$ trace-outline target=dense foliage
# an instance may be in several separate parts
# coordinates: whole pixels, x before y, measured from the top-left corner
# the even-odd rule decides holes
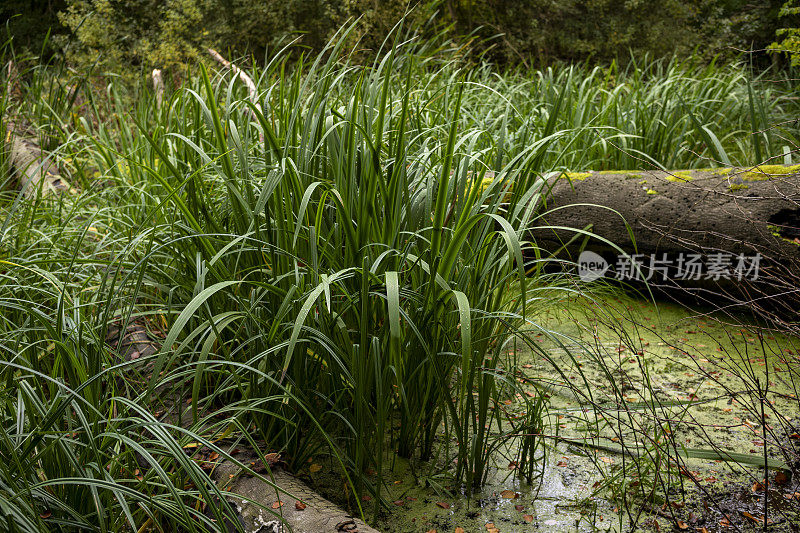
[[[11,17],[8,28],[19,46],[27,46],[38,53],[48,31],[54,32],[45,52],[65,54],[72,62],[117,67],[171,68],[187,64],[207,45],[229,51],[229,55],[252,54],[258,61],[296,37],[312,51],[318,51],[345,22],[361,16],[361,23],[352,35],[351,44],[361,56],[369,56],[379,49],[384,35],[408,12],[407,24],[427,28],[432,34],[450,27],[451,34],[477,38],[474,48],[498,63],[543,66],[558,60],[580,60],[607,61],[627,58],[629,54],[663,56],[675,53],[684,56],[699,52],[707,59],[719,54],[731,57],[743,50],[756,50],[755,61],[766,65],[771,60],[764,51],[776,38],[776,29],[798,26],[797,14],[790,9],[779,16],[783,0],[702,0],[698,2],[633,0],[621,2],[616,0],[525,0],[520,2],[457,0],[427,0],[422,2],[354,0],[275,1],[251,2],[240,0],[146,0],[134,2],[118,2],[107,0],[12,0],[0,6],[0,18]]]

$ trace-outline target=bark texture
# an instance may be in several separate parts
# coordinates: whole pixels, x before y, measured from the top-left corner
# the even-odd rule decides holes
[[[668,289],[680,289],[714,306],[745,307],[789,326],[800,326],[798,311],[800,307],[800,166],[766,165],[757,167],[677,171],[633,171],[589,172],[554,175],[549,178],[550,198],[539,222],[541,227],[532,233],[537,244],[546,251],[561,249],[559,257],[574,261],[583,249],[596,252],[612,265],[620,253],[600,238],[580,236],[566,228],[584,229],[613,243],[627,253],[662,258],[665,253],[673,262],[682,254],[699,254],[708,262],[714,255],[727,254],[761,258],[757,279],[738,279],[734,276],[698,280],[681,279],[673,273],[668,280],[650,279],[650,286]]]
[[[265,477],[272,480],[278,489],[265,483],[256,477],[244,475],[238,467],[226,461],[216,470],[214,476],[218,483],[226,490],[240,495],[243,499],[236,498],[230,500],[238,509],[241,521],[247,533],[331,533],[378,533],[378,531],[366,524],[361,520],[353,517],[336,505],[316,493],[304,483],[276,466]],[[286,525],[281,524],[281,517]],[[245,461],[240,456],[236,458]]]
[[[44,153],[34,138],[33,133],[23,126],[22,122],[17,120],[12,116],[7,124],[8,136],[6,140],[9,145],[9,158],[11,166],[16,176],[21,190],[26,197],[30,197],[40,193],[44,195],[54,192],[63,191],[70,191],[69,183],[60,175],[58,167],[53,158]],[[17,100],[23,97],[19,84],[19,76],[14,62],[10,61],[7,65],[8,74],[6,91],[10,98]]]
[[[634,242],[639,253],[681,252],[689,250],[705,253],[715,250],[736,253],[751,253],[758,250],[773,256],[800,258],[800,219],[800,165],[793,167],[773,166],[748,169],[720,169],[665,172],[661,171],[633,171],[572,173],[551,178],[551,196],[547,205],[549,212],[543,218],[549,225],[579,228],[590,226],[592,232],[611,241],[627,251],[634,252]],[[569,241],[575,234],[566,230],[545,230],[537,232],[537,238],[552,245]],[[592,247],[612,248],[596,239],[591,239]],[[626,223],[630,226],[634,239],[630,235]]]
[[[58,167],[52,158],[43,153],[38,144],[29,138],[25,138],[17,133],[12,136],[10,151],[10,162],[18,177],[19,185],[25,196],[30,197],[39,194],[46,195],[52,192],[69,191],[70,187],[68,182],[60,175]]]

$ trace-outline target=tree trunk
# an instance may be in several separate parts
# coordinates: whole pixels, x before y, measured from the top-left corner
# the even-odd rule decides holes
[[[44,195],[54,191],[70,190],[69,183],[60,176],[57,166],[52,158],[45,155],[30,133],[21,124],[14,121],[13,117],[8,122],[7,127],[11,141],[9,155],[10,163],[16,174],[21,190],[26,197],[31,197],[40,193]],[[19,75],[13,61],[9,61],[7,67],[8,71],[6,92],[9,98],[17,99],[23,97],[19,85]]]
[[[270,474],[262,474],[276,485],[277,489],[255,477],[243,474],[238,467],[226,461],[215,470],[214,476],[218,483],[222,484],[221,488],[240,495],[270,509],[272,513],[266,511],[257,505],[240,499],[231,500],[237,507],[246,532],[293,533],[379,533],[375,529],[347,513],[339,507],[310,489],[307,485],[278,467],[273,467]],[[279,518],[274,515],[279,515],[289,527],[281,526]],[[248,464],[248,458],[236,456],[238,460]]]
[[[38,194],[46,195],[52,192],[65,191],[70,191],[69,183],[60,175],[57,166],[51,157],[44,154],[36,142],[29,139],[22,138],[17,134],[12,137],[10,153],[10,161],[17,174],[20,187],[26,197],[32,197]]]
[[[666,259],[672,266],[665,281],[661,271],[645,271],[651,285],[692,289],[711,303],[718,304],[720,295],[729,303],[750,305],[755,302],[765,310],[779,310],[782,316],[795,315],[800,290],[800,166],[763,165],[750,168],[679,171],[622,171],[569,173],[549,177],[551,196],[532,236],[543,250],[560,250],[559,257],[575,261],[584,249],[597,253],[610,265],[605,277],[620,277],[619,270],[614,268],[621,254],[608,241],[629,254],[641,254],[640,259],[649,261]],[[680,276],[678,263],[692,255],[700,255],[705,266],[719,258],[732,262],[728,276],[694,279]],[[757,279],[739,279],[734,271],[738,259],[743,256],[760,260]],[[586,237],[564,228],[585,228],[597,237]]]

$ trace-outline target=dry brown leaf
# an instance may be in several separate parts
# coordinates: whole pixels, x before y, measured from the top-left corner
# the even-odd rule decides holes
[[[740,511],[743,517],[744,517],[756,524],[764,524],[764,517],[758,517],[746,511]],[[767,524],[771,524],[773,520],[767,520]]]
[[[515,510],[519,512],[523,511],[524,509],[524,505],[515,505]]]
[[[392,503],[397,506],[403,506],[405,502],[404,500],[397,500]]]
[[[212,452],[209,456],[209,460],[213,461],[217,460],[220,456],[219,453],[215,452]]]
[[[45,510],[40,514],[40,518],[45,519],[49,518],[52,514],[53,513],[49,510]]]
[[[444,502],[437,502],[436,505],[441,508],[444,509],[450,509],[451,505],[450,503]]]
[[[533,515],[527,514],[523,516],[524,521],[527,523],[532,523],[534,519]]]
[[[283,506],[283,502],[281,501],[274,501],[271,506],[273,510],[274,509],[278,509]]]
[[[278,453],[269,453],[264,456],[265,461],[268,466],[274,466],[280,459],[280,454]]]
[[[300,501],[295,501],[295,509],[298,511],[302,511],[306,509],[307,505],[304,503]]]
[[[464,529],[460,527],[456,527],[454,533],[465,533],[465,531]]]
[[[687,530],[689,527],[686,523],[680,520],[677,520],[676,523],[677,527],[682,530]]]
[[[785,471],[781,470],[776,473],[776,474],[774,479],[776,484],[781,485],[786,485],[789,481],[789,477]]]
[[[519,494],[514,491],[510,490],[504,490],[500,492],[501,496],[502,497],[506,499],[515,499],[519,497]]]

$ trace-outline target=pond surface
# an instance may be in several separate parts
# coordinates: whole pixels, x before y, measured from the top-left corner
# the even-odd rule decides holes
[[[397,463],[389,474],[389,500],[396,502],[375,526],[385,533],[437,532],[606,531],[647,530],[729,531],[763,529],[765,500],[769,531],[798,531],[800,496],[797,480],[776,479],[771,469],[765,499],[763,456],[779,464],[797,456],[800,443],[796,438],[800,405],[797,400],[800,344],[796,338],[760,329],[746,320],[691,312],[677,304],[611,297],[596,302],[580,296],[540,312],[532,319],[531,348],[520,341],[507,346],[518,362],[517,377],[526,383],[526,395],[545,390],[550,397],[547,432],[551,435],[539,482],[529,485],[519,480],[514,471],[515,442],[509,441],[483,489],[471,496],[453,497],[434,474],[417,473],[413,477],[405,464]],[[631,514],[623,509],[640,510],[638,496],[649,481],[654,486],[644,514]],[[659,439],[668,441],[677,454],[661,458],[647,445]],[[632,457],[615,452],[622,444],[649,458],[635,463]],[[619,475],[623,464],[630,471],[640,468],[640,479]],[[692,450],[711,450],[717,456],[692,458]],[[589,433],[599,447],[577,446]],[[729,452],[747,455],[734,461],[718,459]],[[517,408],[513,399],[503,409],[511,413]],[[593,410],[586,397],[590,391]]]

